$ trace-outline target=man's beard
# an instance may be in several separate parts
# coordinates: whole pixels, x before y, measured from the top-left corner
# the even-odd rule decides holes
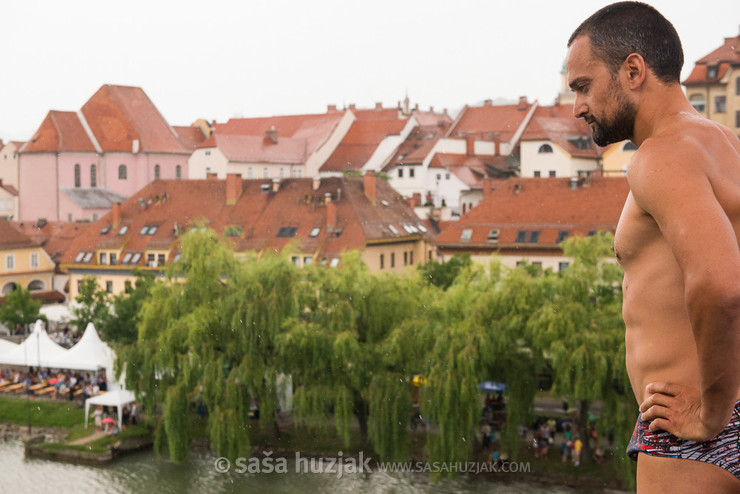
[[[592,131],[592,136],[593,140],[597,145],[602,147],[617,142],[632,138],[633,134],[637,110],[635,104],[626,97],[621,91],[621,87],[615,85],[614,89],[618,91],[616,101],[617,109],[613,117],[609,119],[605,117],[603,121],[598,121],[592,116],[586,118],[586,122],[595,124]]]

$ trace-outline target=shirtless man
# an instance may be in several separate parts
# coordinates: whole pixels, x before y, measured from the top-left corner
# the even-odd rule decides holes
[[[672,25],[653,8],[636,2],[623,2],[605,7],[586,20],[571,36],[566,64],[568,83],[576,95],[573,114],[589,123],[595,142],[602,146],[629,138],[638,148],[626,171],[631,191],[627,198],[615,236],[615,253],[624,270],[623,315],[626,327],[626,366],[641,413],[628,452],[637,459],[637,492],[740,492],[740,246],[740,140],[730,130],[699,115],[688,102],[679,83],[683,57],[680,41]]]

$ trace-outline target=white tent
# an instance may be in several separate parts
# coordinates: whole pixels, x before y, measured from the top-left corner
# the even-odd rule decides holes
[[[93,324],[89,323],[83,335],[78,342],[57,360],[48,366],[53,368],[94,371],[101,369],[112,370],[112,363],[115,357],[114,353],[106,343],[101,340]],[[113,377],[107,375],[108,378]]]
[[[28,366],[37,367],[53,367],[52,363],[63,359],[65,354],[68,350],[54,342],[43,327],[42,321],[38,320],[35,324],[32,333],[20,344],[8,352],[0,354],[0,365]]]
[[[85,403],[85,428],[87,428],[89,413],[89,409],[91,405],[106,406],[112,406],[118,408],[118,414],[117,412],[119,430],[121,430],[122,424],[122,415],[121,411],[123,406],[136,400],[133,392],[123,389],[117,389],[94,397],[88,398]]]
[[[18,344],[15,343],[4,339],[0,338],[0,356],[18,347]]]

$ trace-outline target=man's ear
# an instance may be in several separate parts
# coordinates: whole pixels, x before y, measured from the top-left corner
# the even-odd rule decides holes
[[[647,67],[642,56],[636,53],[631,53],[622,64],[622,69],[626,85],[631,89],[635,90],[640,88],[644,82],[647,75]]]

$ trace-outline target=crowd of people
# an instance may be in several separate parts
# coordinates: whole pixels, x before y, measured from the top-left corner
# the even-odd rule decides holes
[[[9,369],[0,369],[0,385],[6,384],[22,384],[23,392],[32,396],[48,396],[54,399],[67,399],[71,401],[79,400],[83,403],[88,398],[107,391],[107,383],[105,374],[63,370],[53,372],[49,369],[42,368],[38,369],[32,367],[26,372]]]

